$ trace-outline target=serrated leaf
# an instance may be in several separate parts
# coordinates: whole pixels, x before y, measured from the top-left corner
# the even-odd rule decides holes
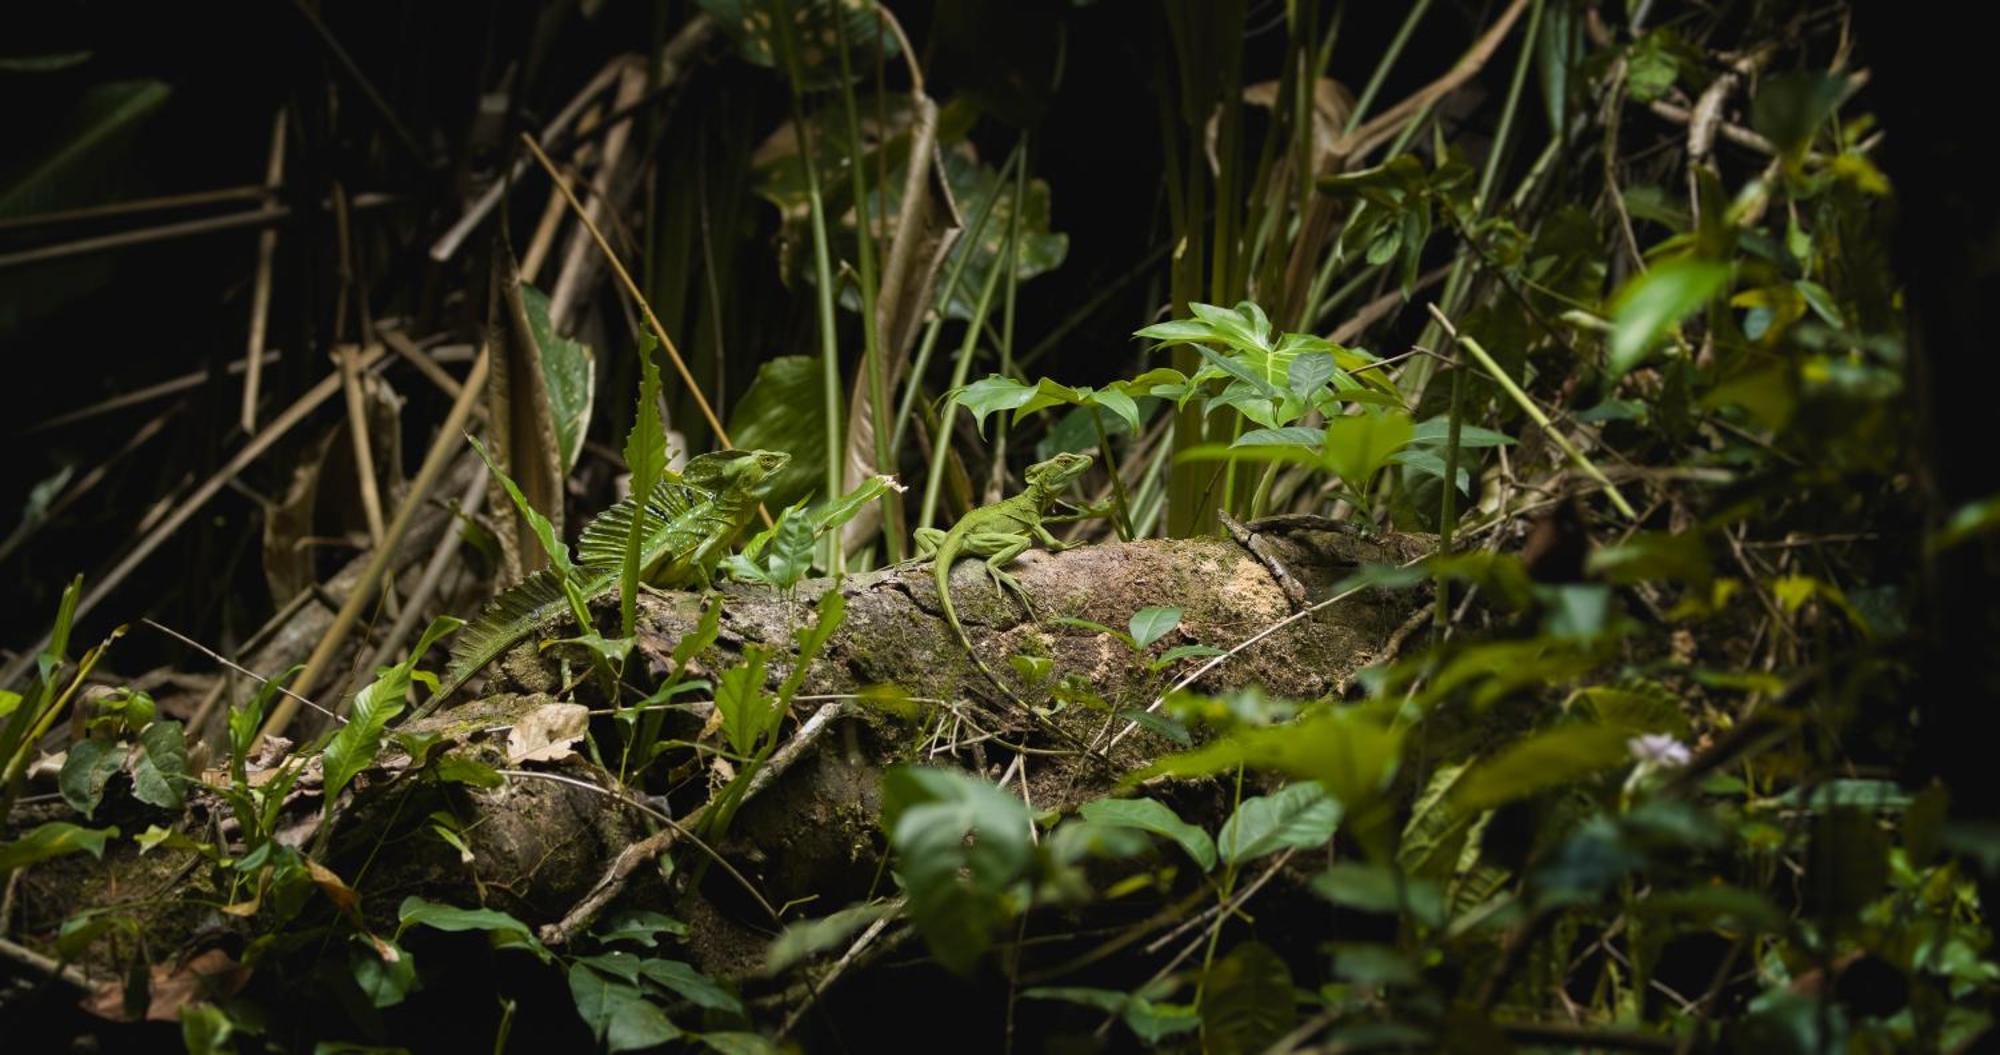
[[[653,495],[665,470],[668,456],[664,423],[659,412],[660,374],[652,356],[655,341],[648,334],[639,341],[640,383],[633,424],[628,434],[624,454],[631,476],[630,493],[635,496]],[[621,637],[633,637],[636,615],[636,599],[641,573],[641,553],[647,532],[647,516],[633,516],[631,520],[620,571],[620,593]]]

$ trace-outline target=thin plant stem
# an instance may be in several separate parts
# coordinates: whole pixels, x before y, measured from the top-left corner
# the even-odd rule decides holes
[[[1130,504],[1124,483],[1113,454],[1107,431],[1104,426],[1100,409],[1092,405],[1090,412],[1092,422],[1095,428],[1099,450],[1103,457],[1105,468],[1109,475],[1118,507],[1118,516],[1115,523],[1122,541],[1130,541],[1134,538],[1131,521]]]
[[[1639,520],[1638,514],[1604,472],[1569,441],[1534,400],[1512,379],[1474,338],[1460,334],[1434,303],[1427,306],[1432,315],[1452,338],[1477,360],[1502,389],[1562,450],[1584,473],[1603,487],[1608,497],[1619,512],[1630,520]]]
[[[816,147],[804,105],[801,67],[793,34],[790,0],[775,0],[776,36],[790,87],[794,125],[799,133],[801,159],[806,180],[812,236],[817,313],[820,335],[822,398],[826,452],[823,476],[823,494],[829,501],[841,493],[844,446],[842,440],[842,380],[835,309],[836,296],[824,199],[815,155]],[[841,575],[844,553],[837,534],[828,534],[820,561],[837,576]]]
[[[955,400],[948,400],[940,412],[938,425],[932,436],[932,454],[918,520],[919,527],[932,527],[950,448],[951,429],[958,406]],[[1001,270],[997,265],[989,271],[978,298],[955,364],[950,386],[954,391],[964,386],[977,345],[981,327],[990,309]]]

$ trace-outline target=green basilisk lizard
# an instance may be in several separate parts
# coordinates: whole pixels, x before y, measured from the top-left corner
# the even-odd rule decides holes
[[[718,562],[729,550],[755,513],[761,491],[789,461],[789,454],[762,450],[717,452],[692,458],[680,474],[662,481],[646,504],[640,555],[641,583],[656,588],[698,583],[706,587]],[[410,717],[423,717],[502,653],[571,611],[568,595],[558,572],[544,568],[501,593],[457,637],[446,674],[436,689]],[[592,520],[580,534],[575,565],[579,593],[589,600],[619,590],[625,549],[639,502],[629,496]]]
[[[1067,548],[1048,531],[1046,524],[1077,519],[1094,511],[1061,517],[1049,516],[1064,490],[1091,466],[1091,456],[1063,452],[1046,461],[1032,465],[1023,473],[1027,488],[1019,494],[970,511],[948,531],[921,527],[914,534],[919,556],[933,558],[936,590],[945,619],[976,667],[1004,697],[1030,713],[1034,713],[979,656],[957,615],[950,588],[951,567],[960,557],[981,557],[997,591],[1003,586],[1013,589],[1032,617],[1034,609],[1023,587],[1004,567],[1038,541],[1051,552]]]

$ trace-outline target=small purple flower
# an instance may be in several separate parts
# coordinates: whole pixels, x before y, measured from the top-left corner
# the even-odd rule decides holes
[[[1634,758],[1642,764],[1648,764],[1659,767],[1678,767],[1686,765],[1691,759],[1691,753],[1688,747],[1668,734],[1648,734],[1628,739],[1627,746]]]

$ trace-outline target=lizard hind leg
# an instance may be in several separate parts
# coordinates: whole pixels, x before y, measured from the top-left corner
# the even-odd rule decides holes
[[[933,527],[920,527],[913,532],[916,553],[919,558],[926,558],[934,555],[943,541],[947,536],[947,532]]]
[[[1004,597],[1006,590],[1012,590],[1032,620],[1039,622],[1039,616],[1029,594],[1015,576],[1005,570],[1006,566],[1033,546],[1033,539],[1025,535],[994,533],[974,538],[979,551],[989,554],[982,565],[995,584],[996,593]]]

